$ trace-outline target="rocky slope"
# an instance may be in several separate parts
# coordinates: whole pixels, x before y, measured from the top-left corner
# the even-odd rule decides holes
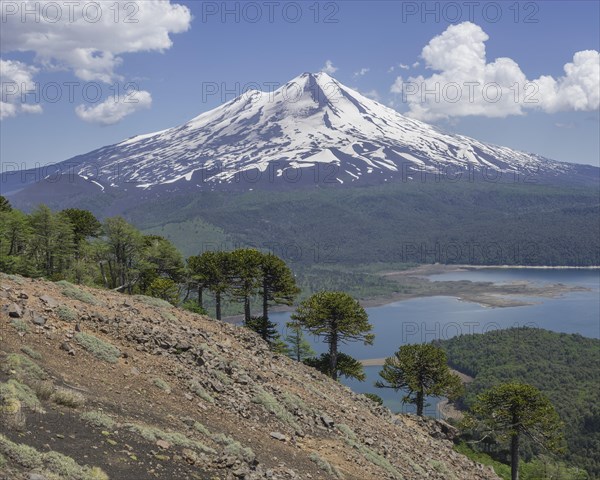
[[[0,479],[215,479],[420,479],[498,479],[494,473],[453,451],[449,437],[452,433],[444,423],[404,415],[399,417],[308,367],[271,352],[264,342],[248,330],[187,312],[147,297],[132,297],[100,290],[3,275],[0,279]]]

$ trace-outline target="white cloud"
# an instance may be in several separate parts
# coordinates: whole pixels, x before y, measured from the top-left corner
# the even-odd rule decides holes
[[[112,97],[97,105],[90,107],[83,105],[79,105],[75,110],[78,117],[87,122],[106,126],[120,122],[123,118],[141,109],[151,108],[152,98],[149,92],[145,91],[136,91],[124,96]]]
[[[171,34],[183,32],[189,29],[192,17],[188,8],[168,1],[148,0],[141,2],[130,2],[125,0],[106,2],[75,2],[69,7],[68,2],[55,2],[47,0],[27,0],[15,3],[18,14],[12,15],[3,10],[3,23],[0,32],[1,52],[33,52],[37,63],[45,67],[71,69],[78,78],[87,81],[100,81],[108,83],[120,77],[114,72],[123,62],[122,54],[149,51],[164,51],[172,46]],[[21,14],[26,11],[33,12],[23,19]]]
[[[401,63],[397,66],[401,69],[407,70],[411,68],[409,67],[411,66]]]
[[[600,57],[597,51],[588,50],[575,53],[573,61],[564,66],[565,76],[556,79],[550,76],[542,76],[534,80],[528,80],[515,61],[505,57],[497,58],[492,63],[487,63],[485,42],[490,38],[479,26],[470,22],[465,22],[457,25],[451,25],[442,34],[435,37],[423,48],[421,56],[428,68],[437,72],[427,77],[421,76],[407,78],[397,77],[390,89],[392,93],[401,93],[409,107],[408,115],[425,120],[434,120],[473,115],[492,117],[503,117],[523,114],[528,109],[538,109],[549,113],[572,110],[595,110],[599,108],[600,72]]]
[[[327,73],[327,74],[331,74],[335,73],[338,69],[338,68],[334,66],[331,60],[327,60],[325,63],[325,64],[321,69],[321,71]]]
[[[363,76],[370,71],[370,68],[365,68],[363,67],[358,71],[353,74],[355,76],[353,77]]]
[[[3,119],[16,116],[20,113],[41,113],[42,109],[41,105],[24,103],[24,95],[26,98],[25,92],[35,90],[35,86],[34,75],[38,72],[37,68],[18,61],[6,60],[0,59],[0,86],[1,90],[0,109],[0,119]]]
[[[16,105],[5,102],[0,101],[0,120],[2,120],[6,118],[13,117],[17,115],[17,107]]]

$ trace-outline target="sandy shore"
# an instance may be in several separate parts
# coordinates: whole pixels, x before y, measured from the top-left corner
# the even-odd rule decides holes
[[[495,308],[525,306],[535,304],[530,299],[535,297],[546,298],[554,298],[570,292],[579,291],[590,291],[583,287],[565,285],[560,283],[540,286],[528,281],[515,281],[508,283],[476,282],[466,280],[456,281],[430,281],[427,276],[446,273],[497,268],[513,268],[562,269],[597,269],[597,267],[535,267],[452,265],[433,264],[400,271],[393,271],[378,273],[383,277],[398,284],[398,292],[391,295],[362,299],[361,304],[365,307],[375,307],[399,301],[415,298],[438,296],[447,296],[454,297],[460,300],[479,304],[483,306]],[[522,298],[529,297],[528,301]]]

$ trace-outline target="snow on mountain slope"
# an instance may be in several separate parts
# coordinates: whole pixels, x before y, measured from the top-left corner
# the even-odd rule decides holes
[[[283,176],[295,177],[298,168],[313,169],[326,166],[331,181],[348,184],[376,176],[378,182],[406,176],[409,171],[445,171],[452,175],[459,170],[478,170],[491,169],[495,172],[533,172],[557,175],[569,173],[574,169],[573,165],[502,147],[489,145],[464,136],[447,134],[430,125],[407,117],[343,85],[325,73],[304,73],[273,92],[252,91],[200,115],[183,125],[154,133],[137,136],[72,159],[77,165],[75,172],[114,187],[134,184],[141,188],[186,181],[192,186],[213,189],[220,185],[234,182],[240,174],[254,177],[268,171],[274,180]]]

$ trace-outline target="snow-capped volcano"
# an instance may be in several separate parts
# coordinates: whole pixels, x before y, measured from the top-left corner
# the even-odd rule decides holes
[[[133,186],[144,189],[166,184],[176,186],[214,190],[245,178],[253,180],[261,176],[275,182],[279,179],[297,179],[304,171],[304,177],[334,184],[380,183],[400,178],[404,181],[413,180],[421,173],[437,171],[454,177],[459,171],[484,172],[491,178],[534,175],[551,176],[577,175],[581,167],[502,147],[486,144],[464,136],[445,133],[433,126],[407,117],[345,86],[327,74],[304,73],[273,92],[250,91],[177,127],[128,139],[120,143],[102,148],[66,161],[77,175],[98,184],[99,188]]]

